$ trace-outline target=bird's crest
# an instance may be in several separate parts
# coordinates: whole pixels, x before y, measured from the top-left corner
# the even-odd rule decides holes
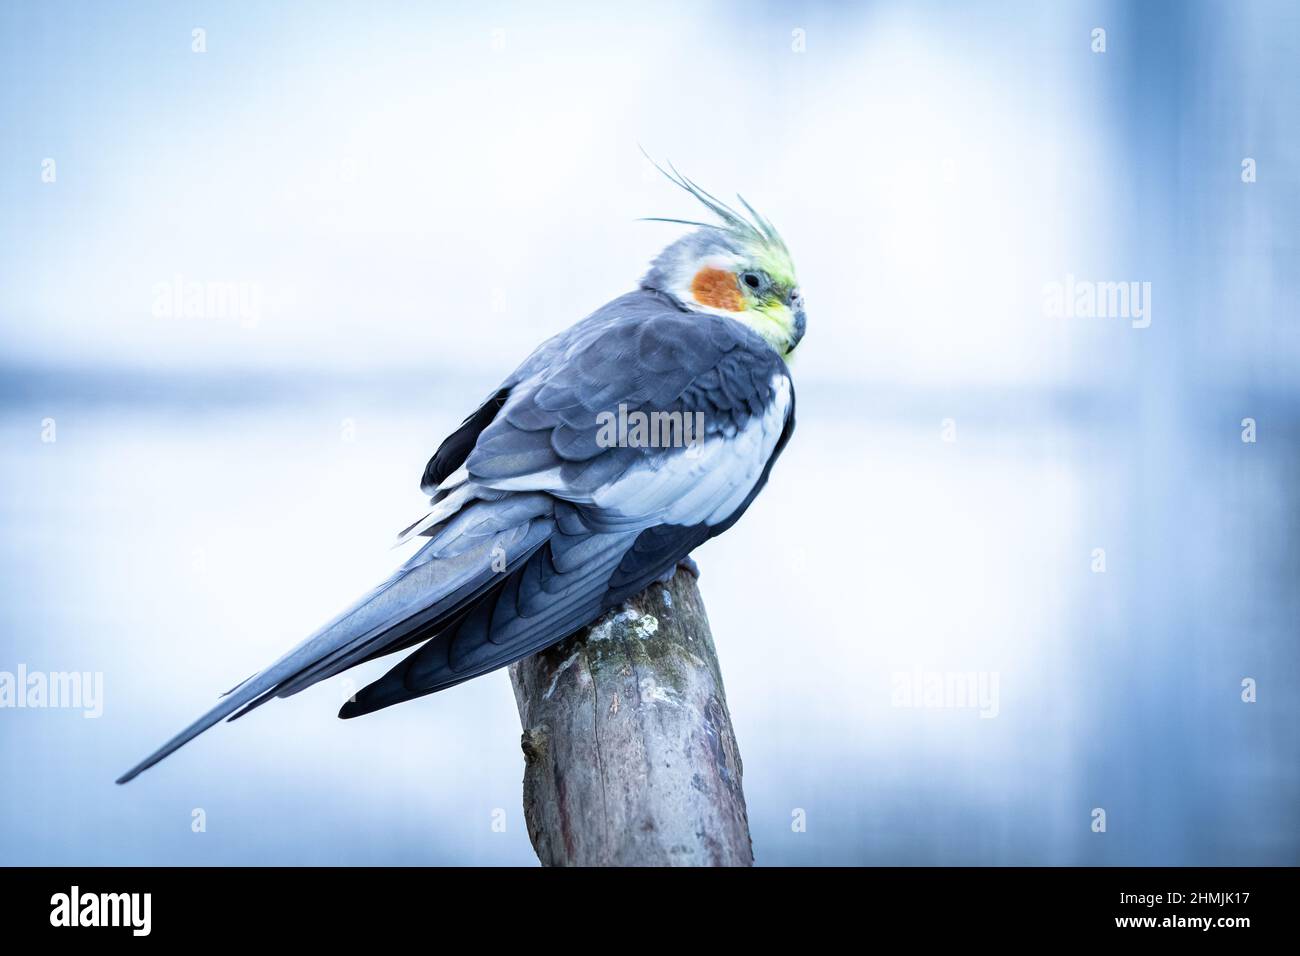
[[[771,222],[761,215],[738,193],[737,198],[747,213],[748,217],[735,210],[682,174],[669,161],[667,170],[642,149],[642,153],[651,164],[670,181],[693,196],[720,220],[720,224],[666,217],[643,217],[643,221],[667,222],[720,231],[752,250],[765,260],[770,273],[792,282],[794,275],[793,263],[784,241]]]

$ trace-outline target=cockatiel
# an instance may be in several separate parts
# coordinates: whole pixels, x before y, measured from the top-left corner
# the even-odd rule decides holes
[[[663,174],[706,206],[719,222],[661,219],[698,228],[665,248],[635,289],[539,346],[439,447],[424,471],[422,486],[433,508],[400,537],[429,539],[391,578],[281,658],[223,695],[217,705],[116,781],[125,783],[225,717],[233,720],[273,698],[290,695],[363,662],[419,645],[415,651],[341,707],[340,718],[354,717],[450,687],[540,651],[579,630],[658,579],[666,579],[700,544],[732,527],[757,496],[794,429],[795,394],[785,360],[806,332],[803,302],[787,247],[771,224],[740,198],[746,218],[672,169]],[[639,413],[672,429],[615,428]],[[664,432],[689,441],[654,441]]]

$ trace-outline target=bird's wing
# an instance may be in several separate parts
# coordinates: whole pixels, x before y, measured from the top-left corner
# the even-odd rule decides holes
[[[725,496],[705,510],[714,483],[738,489],[752,484],[771,450],[794,400],[785,363],[751,330],[733,319],[682,311],[647,292],[622,297],[592,318],[602,320],[558,360],[515,384],[499,413],[483,429],[465,463],[469,479],[478,486],[506,491],[544,491],[582,506],[596,522],[687,523],[721,520],[731,503]],[[637,413],[702,424],[701,440],[689,447],[609,446],[607,426]]]
[[[508,398],[512,385],[508,383],[496,391],[449,436],[445,439],[427,464],[421,483],[421,489],[430,495],[434,495],[440,490],[440,486],[462,466],[477,441],[479,435],[495,417]]]
[[[618,300],[610,307],[632,306],[551,367],[516,384],[466,460],[467,486],[516,493],[546,492],[556,498],[556,533],[465,616],[460,618],[343,706],[339,716],[353,717],[440,690],[505,665],[555,643],[663,575],[694,548],[735,521],[758,492],[793,426],[793,392],[782,360],[746,328],[730,320],[666,310],[645,319],[643,308],[666,309],[656,302]],[[599,417],[623,405],[627,411],[701,413],[705,436],[697,447],[611,447],[599,440]]]
[[[731,319],[683,311],[664,295],[644,290],[620,297],[542,346],[441,445],[425,469],[421,488],[433,496],[433,510],[401,532],[397,543],[428,534],[468,499],[501,492],[540,491],[600,509],[612,493],[623,498],[605,511],[606,521],[646,527],[665,515],[663,507],[640,510],[635,495],[650,481],[650,474],[668,466],[657,485],[660,495],[692,485],[720,459],[735,464],[743,460],[719,448],[722,439],[745,438],[741,427],[772,404],[774,385],[790,381],[783,362],[753,331]],[[682,448],[611,445],[603,439],[607,422],[641,412],[702,421],[700,439],[716,438],[719,442],[704,442],[683,460]],[[725,470],[712,479],[742,484],[746,480]]]

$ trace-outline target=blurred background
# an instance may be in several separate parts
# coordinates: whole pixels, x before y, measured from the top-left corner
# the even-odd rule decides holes
[[[0,671],[103,673],[102,717],[72,709],[0,708],[0,863],[535,864],[521,816],[519,718],[503,671],[356,722],[333,717],[346,690],[333,681],[208,734],[125,788],[115,776],[392,570],[391,536],[420,513],[419,474],[435,445],[540,341],[629,288],[678,227],[635,219],[701,213],[648,166],[637,144],[724,196],[740,191],[780,227],[794,253],[809,306],[809,332],[794,361],[800,427],[765,493],[737,527],[696,554],[742,753],[756,860],[761,864],[1295,864],[1300,861],[1300,247],[1300,11],[1289,2],[433,4],[4,3],[0,25]],[[974,673],[997,683],[996,713],[899,697],[906,677]],[[1139,283],[1143,318],[1052,306],[1087,283]]]

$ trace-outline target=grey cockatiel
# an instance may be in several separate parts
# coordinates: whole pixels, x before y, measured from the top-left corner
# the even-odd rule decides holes
[[[667,220],[700,227],[663,250],[637,288],[538,347],[437,450],[425,470],[421,488],[432,497],[432,510],[402,535],[429,539],[390,579],[276,662],[228,692],[215,707],[119,779],[125,783],[225,717],[238,717],[273,697],[290,695],[363,662],[418,645],[417,649],[341,708],[340,717],[353,717],[440,690],[499,668],[563,639],[674,569],[698,545],[734,525],[758,494],[794,428],[794,392],[785,359],[805,333],[804,311],[789,253],[773,226],[741,200],[750,219],[735,212],[674,171],[668,177],[702,201],[719,220],[717,224]],[[665,429],[625,427],[638,414]],[[667,434],[689,441],[655,441]]]

